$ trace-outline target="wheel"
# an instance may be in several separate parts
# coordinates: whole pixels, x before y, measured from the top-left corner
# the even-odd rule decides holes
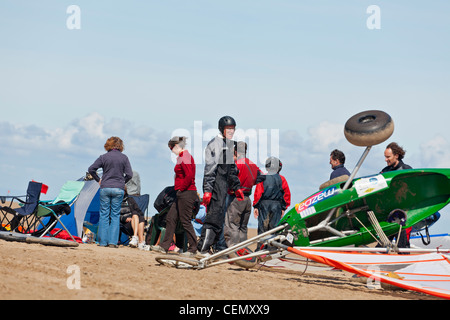
[[[369,110],[357,114],[351,117],[345,124],[344,133],[347,140],[351,143],[357,146],[371,146],[379,144],[388,139],[392,134],[394,130],[394,123],[391,117],[385,112],[377,110]]]
[[[192,268],[199,267],[198,260],[171,254],[167,255],[157,256],[156,255],[155,260],[159,263],[166,266],[180,268],[187,269]]]
[[[343,175],[327,181],[322,184],[319,186],[319,190],[325,189],[326,188],[330,186],[341,182],[345,182],[348,180],[349,176],[350,175]]]
[[[250,269],[254,267],[255,267],[258,262],[258,261],[257,257],[252,257],[245,259],[237,260],[233,262],[236,265],[246,269]],[[230,254],[230,258],[247,255],[253,252],[247,247],[237,251]]]
[[[399,224],[406,223],[407,219],[407,215],[406,212],[400,209],[394,209],[396,210],[392,210],[388,215],[387,221],[390,222],[394,222]]]

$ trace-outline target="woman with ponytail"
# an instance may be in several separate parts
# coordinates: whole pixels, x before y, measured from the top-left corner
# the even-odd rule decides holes
[[[181,137],[175,136],[168,143],[168,147],[177,157],[177,161],[174,169],[175,173],[175,182],[174,187],[177,192],[177,199],[173,204],[167,214],[166,221],[166,230],[164,238],[161,245],[152,246],[152,250],[164,253],[166,253],[171,245],[178,220],[180,221],[186,233],[189,246],[188,251],[182,255],[191,256],[195,256],[197,249],[197,238],[193,226],[191,222],[195,203],[198,199],[197,189],[195,183],[196,166],[193,158],[189,152],[185,149],[186,143],[186,137]]]

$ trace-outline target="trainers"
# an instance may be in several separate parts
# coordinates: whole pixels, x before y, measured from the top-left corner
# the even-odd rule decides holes
[[[138,244],[138,249],[141,250],[146,251],[150,251],[150,245],[145,244],[145,242],[142,242]]]
[[[175,246],[171,246],[168,251],[168,252],[176,254],[179,254],[180,253],[180,249],[174,245]]]
[[[132,238],[129,243],[130,247],[135,248],[138,246],[138,237],[136,236],[132,236]]]
[[[154,246],[150,246],[150,249],[153,251],[165,254],[167,253],[167,250],[166,250],[160,246],[158,245],[152,245]]]

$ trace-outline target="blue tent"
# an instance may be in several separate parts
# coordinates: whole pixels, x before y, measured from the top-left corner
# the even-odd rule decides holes
[[[100,203],[99,200],[99,184],[95,181],[91,181],[85,181],[85,184],[77,200],[71,207],[71,213],[62,217],[61,216],[61,220],[71,234],[75,236],[82,237],[83,233],[83,225],[85,220],[89,218],[88,223],[98,223]],[[55,228],[62,228],[62,226],[58,223]]]
[[[82,237],[83,233],[83,227],[86,227],[96,234],[97,232],[97,227],[99,220],[100,201],[99,190],[99,183],[91,179],[91,181],[85,181],[85,184],[76,202],[72,205],[70,214],[62,217],[61,219],[63,223],[72,235]],[[146,215],[148,214],[149,195],[146,194],[139,197],[134,197],[142,212]],[[58,223],[55,228],[62,228],[62,226]]]

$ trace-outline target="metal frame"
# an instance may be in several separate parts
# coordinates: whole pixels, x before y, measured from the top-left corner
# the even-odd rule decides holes
[[[231,247],[199,260],[193,258],[189,259],[178,255],[171,254],[167,254],[163,256],[157,256],[155,260],[169,260],[173,261],[172,265],[179,267],[186,268],[203,269],[223,264],[230,263],[249,258],[265,256],[261,261],[266,261],[277,258],[283,257],[291,253],[293,248],[301,250],[304,249],[322,251],[357,252],[375,252],[388,254],[409,253],[415,254],[422,253],[445,253],[450,254],[450,249],[441,248],[429,249],[403,248],[397,248],[393,246],[371,248],[363,247],[293,247],[282,243],[289,238],[289,230],[287,230],[288,234],[280,234],[278,233],[288,227],[288,223],[277,227],[264,233],[242,242]],[[260,250],[244,256],[221,259],[231,253],[241,249],[249,245],[257,242],[261,242],[276,249],[264,250]],[[188,259],[190,263],[182,263]]]
[[[309,233],[316,231],[327,231],[336,235],[340,237],[345,237],[345,234],[329,226],[336,221],[336,219],[330,222],[331,218],[335,213],[338,207],[334,207],[336,208],[331,209],[327,217],[323,220],[317,225],[307,229]],[[371,146],[367,146],[361,157],[353,170],[350,176],[347,180],[342,189],[343,191],[348,189],[354,178],[361,167],[363,163],[371,149]],[[344,214],[337,218],[344,217]]]
[[[293,236],[290,232],[290,230],[286,230],[285,234],[279,232],[290,226],[286,223],[259,235],[204,258],[198,260],[195,268],[202,269],[226,263],[229,263],[253,257],[268,256],[263,260],[268,260],[274,258],[282,257],[290,253],[289,249],[293,247],[282,243]],[[450,253],[450,249],[415,249],[399,248],[388,240],[389,243],[382,243],[383,247],[374,248],[360,247],[295,247],[298,249],[331,250],[335,251],[362,252],[401,253],[428,253],[432,252],[443,253]],[[328,231],[333,234],[338,238],[346,237],[346,234],[331,227],[332,224],[343,217],[349,217],[355,212],[366,210],[370,215],[370,209],[368,205],[344,211],[345,212],[332,220],[331,219],[335,213],[338,207],[331,209],[326,218],[317,225],[306,229],[309,233],[322,230]],[[216,260],[256,242],[262,242],[266,245],[277,248],[274,250],[260,250],[244,256]],[[350,176],[344,185],[342,191],[348,189],[371,149],[371,146],[367,146]],[[386,240],[387,238],[375,217],[375,220],[371,220],[374,229],[380,238]],[[177,261],[177,255],[166,255],[163,259]],[[372,234],[368,228],[362,225],[371,234]],[[192,260],[190,265],[196,265]],[[377,242],[378,240],[374,237]]]

